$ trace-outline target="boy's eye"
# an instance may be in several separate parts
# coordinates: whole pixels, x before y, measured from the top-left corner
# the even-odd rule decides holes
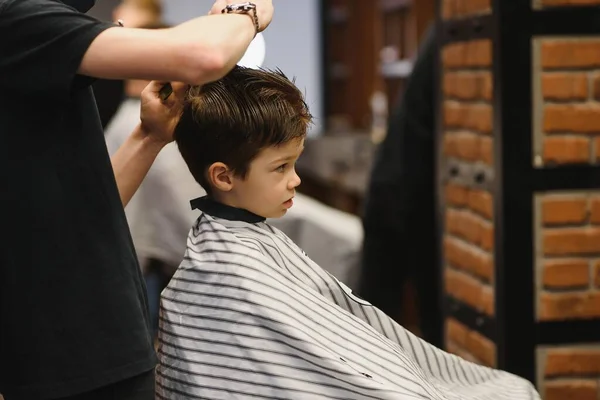
[[[276,171],[280,172],[284,172],[287,166],[287,162],[286,164],[283,164],[278,167],[277,167]]]

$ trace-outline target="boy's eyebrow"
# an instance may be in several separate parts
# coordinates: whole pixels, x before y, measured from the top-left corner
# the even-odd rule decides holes
[[[296,156],[288,156],[286,157],[281,157],[274,160],[270,163],[276,164],[274,163],[279,163],[284,161],[288,161],[294,158]]]
[[[296,158],[296,155],[288,155],[290,156],[282,157],[278,158],[272,161],[273,164],[285,161],[289,161],[290,160]],[[300,150],[300,155],[303,151],[304,149],[304,145]]]

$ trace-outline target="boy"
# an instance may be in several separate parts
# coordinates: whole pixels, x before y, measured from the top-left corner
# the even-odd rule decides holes
[[[507,373],[476,365],[444,352],[417,338],[368,303],[354,296],[348,288],[309,259],[307,255],[281,232],[265,223],[265,218],[280,218],[292,206],[296,187],[301,183],[293,166],[302,152],[304,139],[311,116],[300,92],[281,72],[270,72],[237,67],[219,81],[191,89],[180,121],[175,131],[175,140],[193,176],[209,195],[192,201],[192,206],[203,211],[189,234],[185,259],[162,295],[156,394],[161,399],[188,398],[219,399],[234,398],[321,399],[539,399],[530,382]]]

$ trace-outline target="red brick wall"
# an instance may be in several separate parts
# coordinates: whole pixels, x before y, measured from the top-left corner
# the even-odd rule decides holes
[[[553,38],[533,39],[533,122],[534,153],[531,161],[536,167],[577,163],[594,164],[600,162],[600,38]],[[531,267],[536,272],[536,317],[543,321],[600,318],[600,190],[596,192],[572,192],[540,193],[535,199],[536,219],[522,224],[535,224],[536,240],[536,261]],[[442,48],[443,134],[443,156],[445,160],[456,160],[470,165],[481,164],[493,168],[493,111],[492,43],[488,39],[448,44]],[[494,248],[493,193],[452,183],[445,186],[445,220],[442,255],[445,263],[445,290],[447,294],[490,316],[494,316]],[[591,350],[596,344],[583,348],[566,343],[561,347],[537,350],[544,355],[538,359],[538,385],[545,400],[580,399],[599,399],[600,349]],[[488,365],[496,365],[496,349],[494,343],[452,318],[446,320],[447,350],[469,360]],[[442,15],[445,19],[466,17],[490,12],[490,0],[443,0]],[[562,6],[600,4],[600,0],[531,0],[535,8]]]
[[[447,205],[443,248],[444,256],[447,265],[445,279],[446,291],[455,298],[491,316],[494,316],[494,300],[492,283],[494,270],[492,249],[493,249],[492,200],[491,194],[485,191],[470,189],[449,183],[446,187],[446,201]]]
[[[533,147],[532,162],[535,166],[562,165],[575,163],[594,164],[600,162],[600,38],[553,38],[533,39]],[[522,222],[535,225],[536,256],[534,269],[536,276],[536,317],[542,321],[565,321],[584,318],[600,318],[600,190],[593,192],[570,192],[540,193],[535,198],[535,220]],[[442,48],[443,134],[443,155],[445,160],[459,161],[468,165],[483,164],[493,169],[493,89],[491,40],[475,40],[446,45]],[[490,316],[494,316],[494,194],[487,191],[452,183],[445,186],[445,218],[443,242],[443,257],[445,264],[445,290],[447,294]],[[566,343],[556,348],[538,348],[538,387],[546,400],[578,399],[583,400],[599,400],[600,356],[600,343],[579,347]],[[496,349],[494,343],[452,318],[446,320],[447,350],[469,360],[488,365],[496,365]],[[443,0],[442,15],[445,19],[466,17],[490,12],[490,0]],[[600,0],[531,0],[535,8],[563,6],[600,4]]]
[[[446,319],[446,337],[447,341],[446,350],[465,359],[479,364],[491,366],[496,365],[496,348],[494,343],[477,332],[469,329],[459,322],[452,318]]]
[[[537,156],[536,165],[554,165],[578,163],[597,163],[600,159],[600,102],[600,39],[569,38],[536,39],[534,49],[537,68],[534,73],[538,89],[534,94],[536,107],[535,122]]]
[[[445,47],[442,54],[443,67],[444,119],[444,157],[449,160],[457,160],[471,164],[483,164],[491,166],[493,162],[492,111],[491,46],[489,39],[450,44]],[[494,314],[493,276],[494,272],[493,257],[494,234],[493,225],[493,195],[486,191],[448,183],[445,189],[446,212],[443,251],[446,266],[445,273],[445,291],[451,296],[490,316]],[[472,361],[492,366],[496,364],[494,343],[450,318],[446,323],[446,334],[447,350]]]
[[[536,165],[596,164],[600,159],[600,65],[600,38],[543,38],[534,40],[534,78],[537,84],[537,90],[534,94],[534,143],[537,143]],[[537,218],[536,229],[537,243],[539,247],[537,263],[537,316],[539,320],[567,320],[587,318],[600,318],[600,203],[600,191],[592,192],[561,192],[540,194],[536,201]],[[558,5],[558,1],[545,1],[549,5]]]
[[[540,195],[536,203],[539,223],[536,230],[540,237],[541,253],[538,262],[538,320],[563,320],[587,318],[600,318],[600,192],[577,192],[575,193],[548,193]]]
[[[534,161],[536,166],[578,164],[594,164],[600,161],[600,63],[600,38],[557,38],[535,38],[533,47],[534,67]],[[600,318],[600,268],[600,192],[563,192],[539,193],[535,200],[536,212],[536,289],[537,318],[541,321],[565,321],[577,319]],[[567,343],[562,347],[542,350],[545,356],[537,365],[540,372],[538,387],[546,400],[581,399],[599,399],[598,380],[600,373],[600,351],[591,349],[594,344],[584,347],[572,347]],[[545,0],[544,5],[575,4],[584,5],[583,1],[566,2]]]
[[[479,164],[493,166],[492,110],[491,101],[493,93],[491,71],[492,60],[491,41],[486,39],[449,44],[442,49],[443,70],[444,156],[446,160],[460,161],[472,165]],[[493,222],[493,195],[486,191],[452,183],[447,185],[444,192],[446,205],[443,251],[445,262],[445,290],[447,294],[490,316],[494,315],[493,277],[494,273],[493,256],[494,237]],[[450,317],[446,322],[446,336],[447,350],[471,361],[492,366],[496,364],[496,349],[493,342]],[[442,18],[460,18],[489,13],[491,8],[491,0],[443,0],[442,5]]]
[[[540,372],[542,376],[542,382],[540,392],[545,400],[598,400],[600,396],[599,384],[600,374],[600,347],[560,347],[543,349],[539,352],[540,358]]]

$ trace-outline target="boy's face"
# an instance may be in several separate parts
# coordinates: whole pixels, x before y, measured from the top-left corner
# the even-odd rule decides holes
[[[270,147],[263,150],[258,155],[251,163],[246,178],[234,177],[233,187],[230,193],[236,206],[247,210],[266,218],[281,218],[293,204],[292,199],[295,195],[295,189],[301,182],[295,170],[295,164],[304,149],[304,138],[293,140],[278,147]]]

